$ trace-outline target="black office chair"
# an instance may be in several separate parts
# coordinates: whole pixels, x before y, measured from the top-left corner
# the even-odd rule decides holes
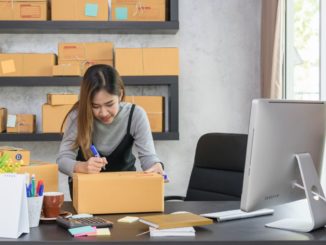
[[[210,133],[208,133],[200,137],[197,144],[193,169],[191,175],[186,197],[167,196],[164,200],[169,200],[182,199],[188,201],[240,200],[242,189],[242,185],[247,142],[247,135],[243,134]]]

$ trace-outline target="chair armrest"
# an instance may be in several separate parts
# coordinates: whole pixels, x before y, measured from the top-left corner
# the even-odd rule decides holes
[[[185,199],[185,197],[183,196],[165,196],[164,199],[166,201],[184,201]]]

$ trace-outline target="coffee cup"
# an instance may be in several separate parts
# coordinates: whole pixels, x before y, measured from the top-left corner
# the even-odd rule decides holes
[[[45,218],[55,218],[59,216],[61,207],[64,201],[64,194],[61,192],[46,192],[44,193],[43,204],[43,214]]]

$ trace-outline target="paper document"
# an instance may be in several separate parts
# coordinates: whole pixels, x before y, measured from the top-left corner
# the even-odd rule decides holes
[[[274,210],[272,209],[262,209],[251,212],[245,212],[239,209],[235,210],[233,210],[218,212],[213,213],[201,214],[201,216],[209,218],[212,218],[217,219],[218,222],[220,222],[232,220],[241,219],[254,217],[273,214]]]
[[[195,236],[195,229],[192,227],[187,227],[168,229],[161,229],[161,230],[153,228],[154,227],[149,227],[150,231],[150,235],[151,237],[155,237],[174,236]]]

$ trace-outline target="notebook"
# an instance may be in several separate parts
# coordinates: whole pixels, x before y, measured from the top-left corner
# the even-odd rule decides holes
[[[159,229],[164,229],[173,228],[184,227],[199,226],[212,224],[213,222],[212,220],[192,213],[177,213],[175,214],[164,214],[148,216],[140,217],[139,221],[152,227]]]

